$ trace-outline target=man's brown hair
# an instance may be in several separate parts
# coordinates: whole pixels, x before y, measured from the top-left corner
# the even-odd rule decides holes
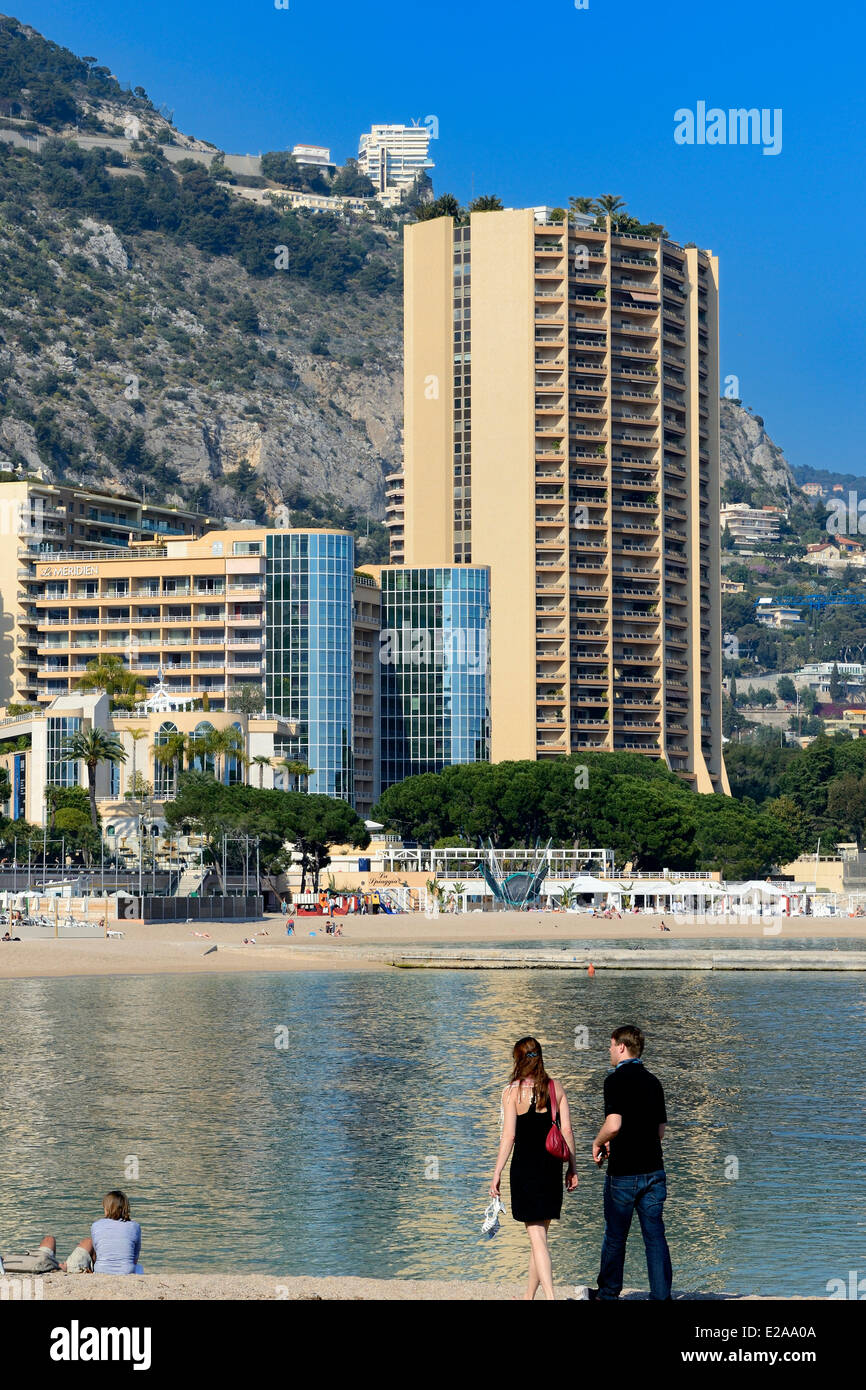
[[[636,1025],[627,1025],[616,1028],[612,1033],[611,1038],[616,1044],[623,1044],[632,1055],[639,1057],[643,1054],[645,1043],[645,1037],[642,1031]]]

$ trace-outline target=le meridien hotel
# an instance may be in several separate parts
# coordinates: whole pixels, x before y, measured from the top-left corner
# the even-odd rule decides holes
[[[18,813],[34,820],[46,781],[70,786],[84,775],[60,756],[64,737],[95,722],[120,737],[128,755],[125,767],[100,769],[99,800],[122,803],[135,770],[153,783],[157,802],[175,795],[176,772],[153,752],[176,734],[199,735],[235,724],[242,734],[247,757],[260,759],[253,781],[267,787],[285,785],[284,759],[311,767],[308,790],[346,799],[367,814],[385,786],[407,776],[489,756],[488,648],[489,601],[487,571],[466,567],[356,569],[354,538],[345,530],[264,528],[223,529],[139,540],[71,533],[68,526],[56,537],[30,525],[31,498],[22,498],[28,525],[16,524],[10,564],[0,576],[4,612],[15,602],[20,639],[9,644],[0,697],[8,709],[0,717],[0,751],[18,760],[9,767]],[[108,700],[82,694],[79,683],[96,656],[118,657],[139,679],[144,696],[135,711],[110,711]],[[237,696],[251,690],[262,693],[259,713],[236,715]],[[238,760],[225,759],[225,781],[244,780]],[[23,737],[31,749],[14,752],[5,743]],[[425,651],[416,639],[422,627],[434,638]],[[190,516],[172,519],[172,530],[197,519]]]
[[[414,569],[446,565],[483,567],[490,576],[491,756],[494,760],[549,758],[595,750],[622,750],[662,759],[701,792],[728,791],[722,755],[719,541],[718,263],[710,252],[652,237],[623,234],[578,215],[575,225],[553,219],[547,209],[476,212],[464,223],[441,217],[405,229],[405,468],[387,481],[391,559]]]

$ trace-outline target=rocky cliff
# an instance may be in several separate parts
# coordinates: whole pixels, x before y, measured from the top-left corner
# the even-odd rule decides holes
[[[799,495],[799,488],[783,452],[770,438],[765,429],[763,419],[736,402],[723,398],[721,402],[720,419],[721,448],[720,455],[722,485],[732,481],[744,484],[750,489],[755,503],[789,502],[793,496]]]

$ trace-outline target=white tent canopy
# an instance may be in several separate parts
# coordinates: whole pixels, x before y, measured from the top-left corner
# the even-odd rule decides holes
[[[701,879],[675,880],[667,878],[655,878],[635,879],[624,876],[620,879],[601,879],[584,874],[564,883],[553,884],[548,890],[550,894],[561,894],[566,887],[578,893],[606,893],[618,896],[693,897],[722,896],[728,891],[724,886],[713,880]]]
[[[741,883],[731,883],[727,884],[724,891],[732,897],[742,899],[748,896],[775,899],[791,896],[797,891],[793,884],[781,887],[765,881],[753,880]]]

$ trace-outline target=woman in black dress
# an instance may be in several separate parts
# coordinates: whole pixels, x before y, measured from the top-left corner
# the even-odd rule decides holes
[[[563,1192],[563,1162],[548,1153],[545,1146],[552,1122],[549,1092],[554,1087],[557,1119],[569,1149],[569,1160],[565,1170],[566,1186],[569,1193],[577,1188],[578,1182],[574,1159],[574,1141],[567,1099],[561,1085],[549,1077],[544,1067],[541,1045],[536,1038],[526,1037],[516,1043],[513,1050],[514,1063],[511,1080],[502,1095],[502,1138],[490,1191],[492,1196],[499,1197],[502,1171],[513,1147],[510,1175],[512,1217],[525,1223],[531,1246],[526,1299],[533,1300],[540,1283],[547,1299],[554,1299],[553,1278],[547,1236],[550,1221],[560,1218]]]

